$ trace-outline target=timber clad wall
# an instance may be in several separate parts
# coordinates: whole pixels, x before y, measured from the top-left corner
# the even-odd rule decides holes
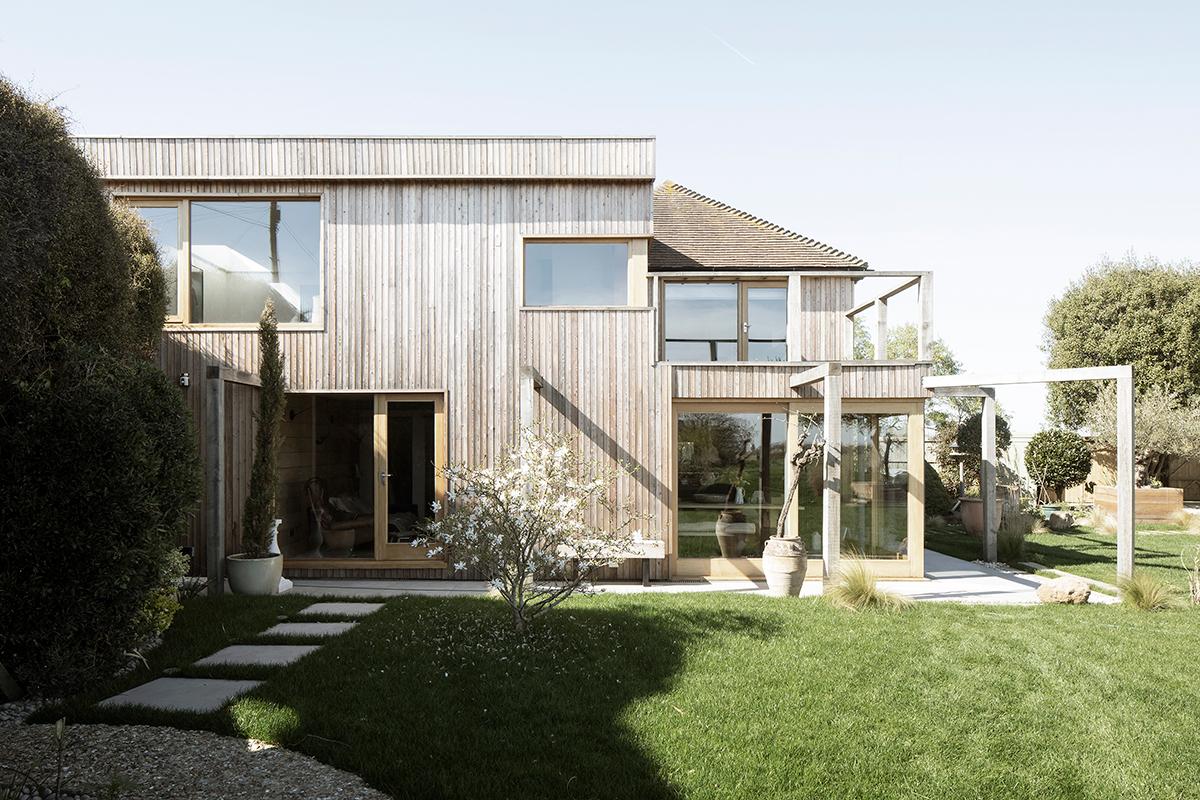
[[[90,138],[78,142],[108,176],[113,194],[140,197],[320,197],[324,317],[314,326],[280,331],[291,392],[446,392],[448,461],[489,462],[516,437],[519,368],[533,366],[546,381],[536,400],[536,417],[543,426],[578,434],[585,451],[627,464],[637,471],[615,488],[614,503],[630,498],[650,520],[643,532],[670,540],[671,478],[674,467],[672,399],[778,399],[819,396],[810,388],[798,396],[789,389],[789,377],[812,361],[847,357],[846,311],[853,307],[854,277],[790,277],[788,340],[791,364],[679,365],[657,363],[659,308],[521,309],[523,237],[652,237],[654,140],[620,138],[572,139],[547,138],[153,139]],[[185,393],[205,448],[205,368],[214,364],[252,372],[258,368],[257,333],[246,326],[167,326],[160,364],[171,380],[186,372],[193,378]],[[252,452],[254,388],[226,386],[226,551],[234,553]],[[846,365],[844,380],[846,397],[919,398],[927,364]],[[386,570],[365,564],[350,570],[289,566],[289,575],[441,577],[443,570]],[[203,570],[207,500],[194,517],[191,540],[197,549],[193,564]],[[286,475],[285,499],[294,504],[305,476],[299,467]],[[666,577],[670,559],[653,565],[653,577]],[[639,564],[622,565],[620,577],[637,577]]]

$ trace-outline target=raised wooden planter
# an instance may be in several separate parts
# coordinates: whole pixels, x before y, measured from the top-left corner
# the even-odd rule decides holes
[[[1171,521],[1174,515],[1183,511],[1184,493],[1182,488],[1158,488],[1140,487],[1135,489],[1135,520],[1141,522],[1162,522]],[[1096,507],[1105,513],[1115,515],[1117,511],[1117,491],[1115,487],[1096,485],[1093,495]]]

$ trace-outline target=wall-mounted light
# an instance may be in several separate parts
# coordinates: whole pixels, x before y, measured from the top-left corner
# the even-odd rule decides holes
[[[190,385],[190,374],[186,372],[180,374],[178,381],[179,385],[184,388],[188,388]]]

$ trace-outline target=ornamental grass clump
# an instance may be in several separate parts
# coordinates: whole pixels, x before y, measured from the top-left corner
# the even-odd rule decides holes
[[[446,556],[456,571],[468,570],[481,574],[512,609],[513,625],[523,633],[531,623],[577,591],[585,590],[599,569],[618,563],[623,553],[636,552],[642,537],[637,525],[644,516],[637,513],[631,499],[619,504],[612,501],[616,482],[631,471],[583,458],[570,438],[557,434],[525,430],[516,446],[507,448],[492,467],[457,464],[440,471],[448,481],[446,514],[425,524],[427,535],[412,542],[415,547],[429,547],[427,557]],[[443,511],[435,501],[433,508],[435,515]]]
[[[863,559],[859,558],[848,558],[841,561],[835,570],[831,584],[824,592],[825,599],[835,607],[853,611],[859,611],[871,609],[890,610],[900,610],[913,605],[909,598],[879,588],[877,580]]]
[[[1143,611],[1159,611],[1177,608],[1179,604],[1175,589],[1145,572],[1137,572],[1131,577],[1118,579],[1118,586],[1121,591],[1121,602]]]

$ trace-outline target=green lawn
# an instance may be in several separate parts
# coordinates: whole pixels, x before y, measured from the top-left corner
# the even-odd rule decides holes
[[[1066,534],[1053,533],[1033,534],[1026,539],[1026,550],[1028,558],[1043,565],[1077,574],[1083,577],[1112,583],[1116,583],[1116,535],[1081,526]],[[1175,530],[1139,529],[1135,535],[1135,569],[1141,569],[1181,590],[1187,589],[1187,573],[1181,561],[1181,553],[1186,553],[1190,563],[1192,554],[1200,544],[1200,535]]]
[[[1027,535],[1025,547],[1026,559],[1053,568],[1073,573],[1085,578],[1112,583],[1116,583],[1116,536],[1084,526],[1079,526],[1066,533],[1047,532]],[[1187,589],[1187,573],[1180,559],[1181,553],[1186,553],[1190,564],[1191,555],[1200,545],[1200,535],[1188,532],[1179,525],[1139,525],[1135,537],[1135,568],[1143,570],[1183,591]],[[942,530],[926,530],[926,546],[932,550],[968,560],[981,558],[979,539],[967,534],[958,526],[948,526]]]
[[[1200,616],[1190,611],[1144,614],[1122,607],[990,607],[927,603],[897,614],[839,612],[815,600],[787,600],[723,593],[580,597],[552,614],[526,643],[505,632],[503,606],[488,599],[396,598],[356,628],[295,665],[272,671],[265,686],[227,712],[200,717],[95,710],[81,697],[65,710],[72,721],[155,721],[274,736],[294,748],[359,774],[396,797],[505,798],[756,798],[766,797],[1175,798],[1194,795],[1200,740],[1194,733],[1200,706],[1195,671]],[[307,601],[288,598],[193,600],[150,660],[152,670],[117,683],[144,680],[266,627]]]

